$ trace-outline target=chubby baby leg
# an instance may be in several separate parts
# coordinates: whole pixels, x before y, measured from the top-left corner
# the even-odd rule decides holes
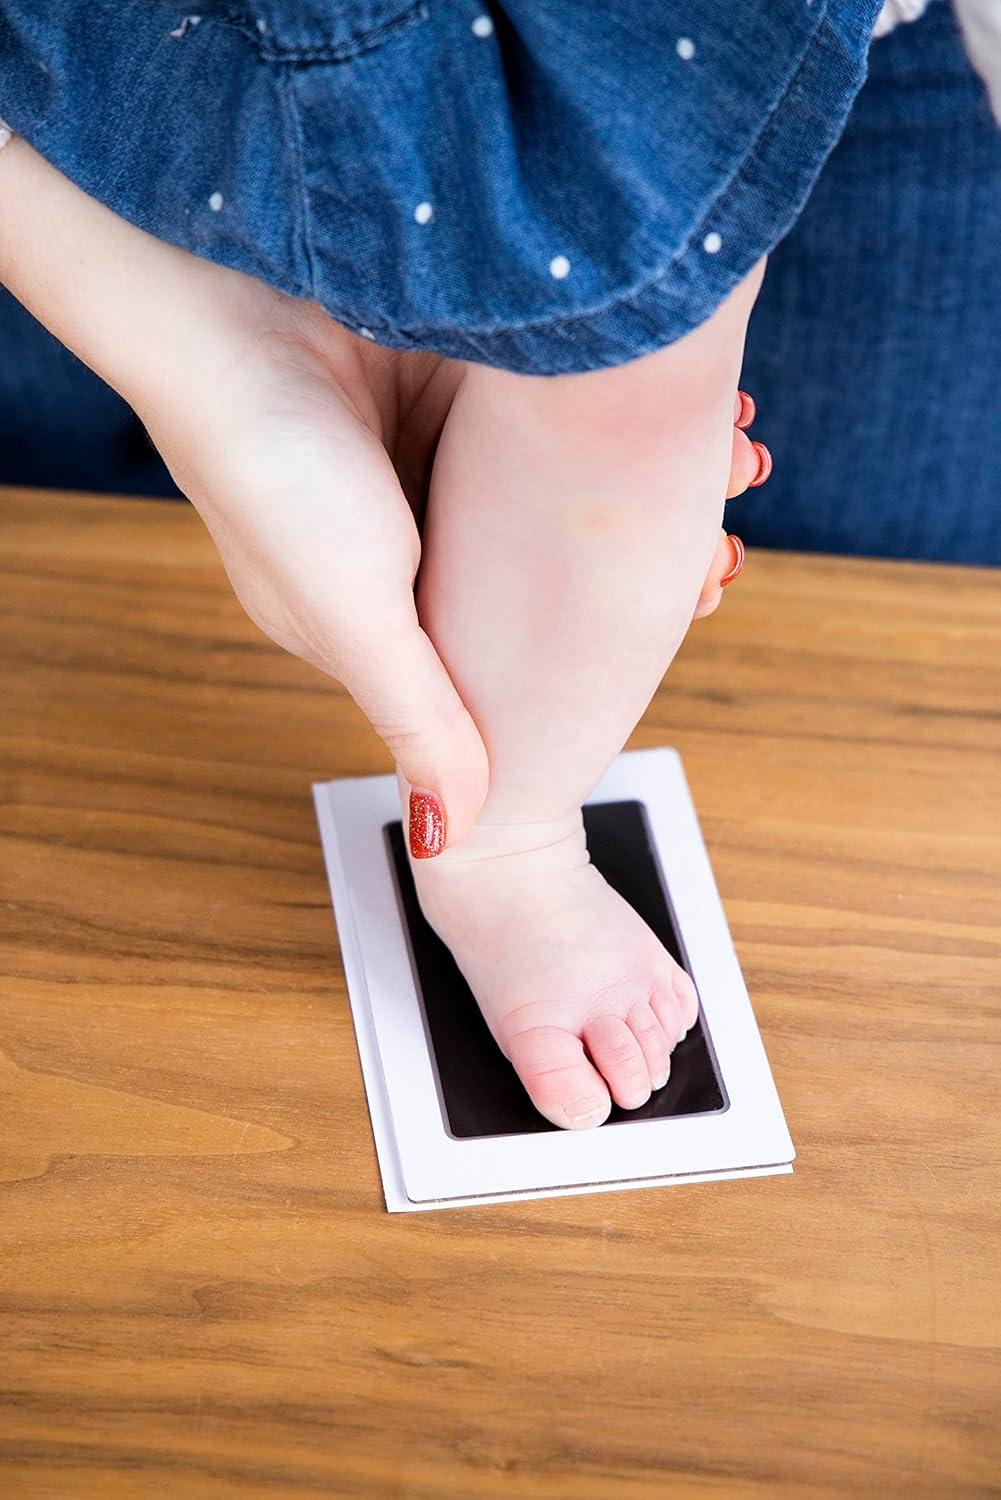
[[[701,328],[672,346],[618,369],[546,380],[469,367],[450,414],[436,458],[418,587],[418,612],[484,737],[490,761],[490,792],[472,834],[434,858],[412,860],[424,915],[452,950],[495,1036],[540,1111],[559,1126],[578,1128],[601,1124],[611,1104],[635,1108],[668,1079],[671,1050],[697,1016],[695,988],[644,923],[588,862],[580,808],[642,715],[692,620],[717,543],[733,448],[734,403],[746,322],[761,275],[755,272]]]

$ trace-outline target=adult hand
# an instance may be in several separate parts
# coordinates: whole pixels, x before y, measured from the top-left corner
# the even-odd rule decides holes
[[[431,356],[392,353],[357,338],[317,309],[247,281],[236,321],[221,297],[210,327],[203,322],[198,362],[187,366],[184,381],[140,396],[136,407],[181,489],[197,507],[214,539],[235,591],[248,614],[275,642],[342,682],[388,747],[410,788],[436,797],[444,811],[445,844],[459,841],[475,821],[487,791],[488,763],[483,741],[417,615],[413,586],[421,555],[419,527],[437,440],[462,373],[460,365]],[[190,275],[236,276],[199,262]]]

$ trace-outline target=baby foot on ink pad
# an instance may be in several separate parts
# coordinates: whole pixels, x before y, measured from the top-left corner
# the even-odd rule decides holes
[[[432,860],[413,860],[411,866],[424,916],[453,953],[502,1052],[509,1058],[539,1113],[561,1128],[580,1129],[601,1125],[614,1102],[626,1110],[640,1107],[669,1077],[671,1052],[698,1017],[696,987],[643,920],[590,863],[580,812],[553,823],[478,825],[463,842]]]

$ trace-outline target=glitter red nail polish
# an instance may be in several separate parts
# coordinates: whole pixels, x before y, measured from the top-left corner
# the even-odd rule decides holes
[[[740,389],[737,394],[741,404],[741,411],[734,425],[741,430],[747,429],[754,421],[756,414],[756,406],[752,397]]]
[[[445,818],[443,806],[439,798],[430,792],[412,789],[409,802],[409,841],[411,853],[415,859],[434,857],[443,851],[445,844]]]
[[[736,579],[744,565],[746,554],[745,546],[740,538],[734,534],[728,534],[728,539],[733,549],[735,556],[735,560],[729,571],[719,580],[720,586],[724,587]]]
[[[772,473],[773,461],[769,450],[762,442],[754,440],[752,445],[758,455],[759,467],[757,475],[749,483],[748,488],[754,488],[759,487],[765,483]]]

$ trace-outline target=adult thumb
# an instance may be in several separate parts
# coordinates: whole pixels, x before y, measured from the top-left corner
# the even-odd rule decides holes
[[[411,620],[388,632],[383,621],[378,640],[367,649],[362,646],[341,660],[337,674],[394,756],[409,793],[405,824],[413,857],[431,858],[465,837],[477,818],[488,791],[489,769],[487,752],[476,724],[461,699],[430,638],[419,625],[415,610]]]

